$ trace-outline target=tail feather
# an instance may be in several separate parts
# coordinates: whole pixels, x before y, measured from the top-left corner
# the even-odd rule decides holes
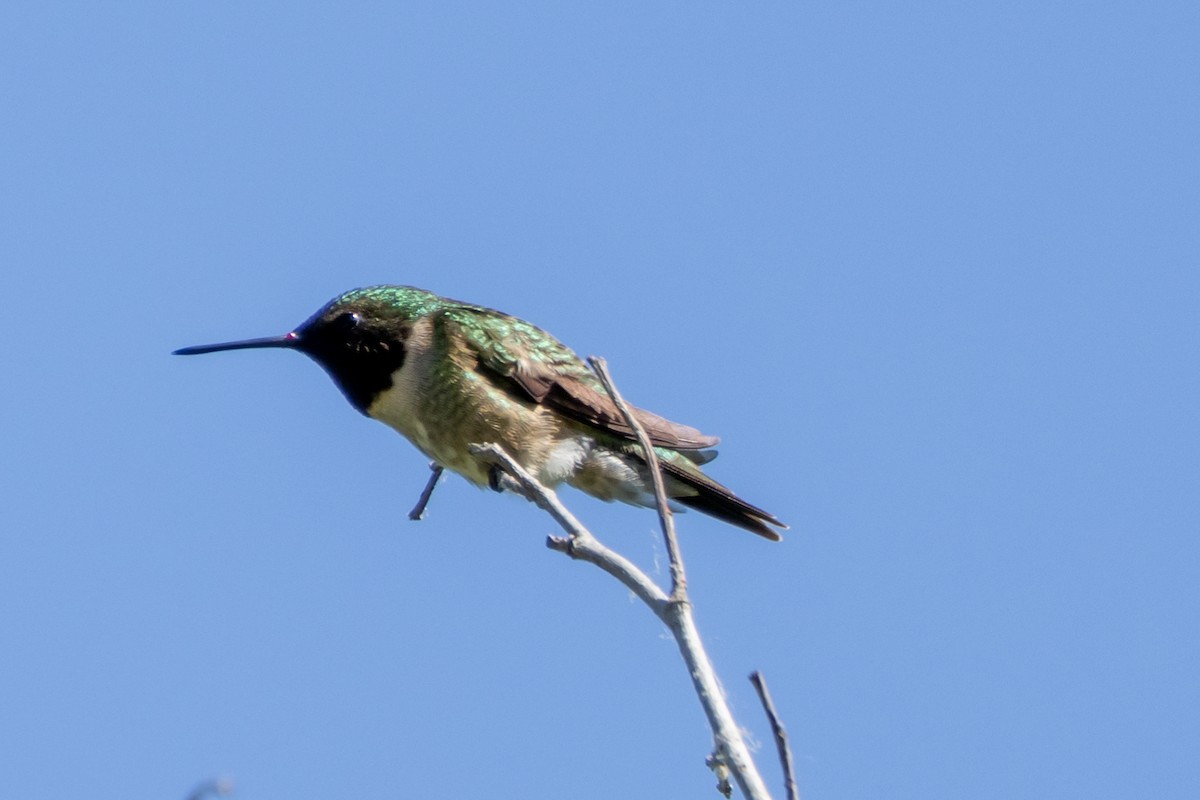
[[[694,467],[690,468],[659,459],[663,473],[695,490],[695,495],[676,495],[673,499],[678,503],[752,532],[772,541],[780,541],[782,537],[776,528],[787,529],[787,525],[770,513],[743,500],[728,489],[702,473]]]
[[[724,498],[703,492],[694,496],[676,498],[677,502],[713,517],[742,528],[772,541],[781,541],[782,535],[769,525],[775,525],[786,530],[787,526],[768,513],[755,509],[756,513],[745,510],[741,505],[728,503]]]

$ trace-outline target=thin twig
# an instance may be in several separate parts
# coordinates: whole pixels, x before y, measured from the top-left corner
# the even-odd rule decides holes
[[[641,444],[645,453],[669,555],[672,586],[669,596],[634,564],[600,543],[558,500],[554,492],[540,483],[496,444],[472,444],[469,449],[498,465],[517,482],[526,496],[552,515],[568,534],[567,538],[549,537],[547,545],[574,558],[591,562],[613,575],[642,599],[668,627],[676,642],[713,733],[714,751],[708,763],[721,778],[727,768],[747,800],[770,800],[770,795],[755,765],[698,633],[687,591],[686,575],[656,454],[646,432],[613,385],[603,359],[593,358],[590,362]]]
[[[687,583],[685,569],[674,526],[674,521],[656,452],[646,431],[617,389],[608,371],[606,360],[600,357],[592,356],[587,360],[600,379],[611,399],[624,416],[629,427],[633,430],[644,452],[647,466],[651,477],[659,516],[668,555],[672,585],[671,598],[672,602],[687,602]]]
[[[753,800],[768,799],[769,794],[730,709],[713,667],[697,630],[687,588],[686,574],[657,454],[645,429],[616,388],[603,358],[593,356],[588,359],[610,397],[621,412],[642,447],[653,484],[659,516],[668,553],[672,586],[666,621],[677,643],[713,732],[715,748],[709,763],[725,767],[732,773],[744,796]],[[724,782],[718,772],[719,788],[724,793]]]
[[[770,795],[753,760],[740,728],[734,717],[696,627],[691,604],[687,602],[670,602],[668,606],[668,624],[676,641],[713,733],[716,758],[730,770],[742,793],[749,800],[769,800]]]
[[[783,771],[788,800],[800,800],[799,792],[797,783],[792,751],[786,730],[776,709],[766,684],[765,678],[760,671],[754,671],[749,677],[756,690],[772,728]]]
[[[431,473],[427,483],[421,493],[415,506],[409,511],[408,518],[413,521],[417,521],[422,519],[433,492],[444,470],[443,466],[435,462],[431,461],[429,465]]]
[[[667,595],[637,566],[599,541],[561,502],[553,491],[536,480],[517,462],[496,444],[473,445],[469,446],[473,454],[482,455],[499,464],[519,483],[526,496],[551,515],[567,533],[568,537],[548,537],[547,546],[573,558],[594,564],[615,577],[643,601],[661,619],[666,622]]]

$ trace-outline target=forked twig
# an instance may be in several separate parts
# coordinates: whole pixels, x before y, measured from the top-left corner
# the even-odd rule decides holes
[[[568,537],[548,537],[548,547],[577,559],[591,562],[615,577],[638,596],[668,627],[679,648],[714,735],[714,752],[707,762],[717,775],[722,793],[728,791],[727,774],[731,774],[747,800],[771,800],[731,711],[696,628],[687,589],[686,576],[657,456],[643,427],[614,387],[603,359],[591,358],[590,362],[641,444],[654,485],[657,505],[669,556],[672,585],[669,596],[634,564],[601,543],[562,505],[553,491],[539,482],[497,444],[471,444],[472,453],[486,457],[515,479],[527,497],[551,514],[567,533]]]

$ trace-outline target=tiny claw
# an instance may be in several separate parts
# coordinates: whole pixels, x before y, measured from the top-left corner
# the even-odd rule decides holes
[[[506,476],[499,464],[492,464],[488,470],[488,485],[494,492],[501,493],[505,490],[504,483]]]

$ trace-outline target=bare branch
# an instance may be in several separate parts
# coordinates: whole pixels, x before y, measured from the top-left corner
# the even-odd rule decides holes
[[[547,546],[551,549],[564,553],[574,559],[592,563],[619,580],[636,595],[665,623],[669,600],[666,594],[637,567],[618,553],[609,548],[593,536],[586,537],[547,537]]]
[[[587,360],[600,379],[610,397],[623,415],[628,425],[634,432],[646,458],[646,463],[651,477],[661,525],[668,555],[672,585],[671,601],[686,601],[687,583],[683,561],[675,530],[673,514],[670,507],[657,455],[645,430],[617,389],[608,371],[606,360],[600,357],[592,356]]]
[[[660,519],[669,559],[672,588],[666,621],[675,638],[713,732],[716,747],[711,762],[729,769],[746,797],[755,800],[769,796],[726,700],[724,694],[695,625],[693,612],[687,590],[686,574],[657,455],[642,425],[616,388],[603,358],[592,356],[589,362],[636,436],[644,452],[652,480]]]
[[[417,521],[422,519],[433,492],[444,470],[442,466],[436,462],[431,461],[429,465],[431,473],[426,485],[422,491],[416,504],[408,514],[408,518],[413,521]]]
[[[754,763],[739,726],[733,716],[719,681],[695,625],[691,604],[686,602],[671,602],[668,606],[668,623],[686,665],[694,687],[713,732],[715,747],[715,756],[729,768],[743,795],[750,800],[769,800],[770,795]]]
[[[500,447],[494,444],[472,444],[471,452],[489,459],[513,479],[522,493],[552,515],[567,533],[567,537],[550,537],[546,543],[549,547],[577,559],[591,562],[615,577],[638,596],[668,627],[675,639],[713,733],[715,750],[707,762],[718,778],[718,788],[724,795],[729,789],[728,775],[732,775],[747,800],[770,800],[770,795],[755,765],[695,626],[693,611],[687,592],[686,574],[656,453],[644,429],[613,384],[603,359],[591,357],[590,363],[642,446],[654,488],[657,506],[670,561],[671,591],[669,596],[636,566],[598,541],[559,501],[555,493],[540,483]]]
[[[756,671],[750,674],[750,680],[757,691],[765,712],[772,728],[783,771],[788,800],[800,800],[792,752],[788,736],[768,690],[765,679],[760,671]]]
[[[646,574],[630,561],[601,543],[559,500],[554,492],[537,481],[517,462],[496,444],[470,445],[471,453],[484,456],[503,467],[520,485],[526,496],[551,515],[569,535],[568,537],[548,537],[547,546],[573,558],[595,564],[620,581],[650,607],[655,614],[665,622],[668,597]]]

